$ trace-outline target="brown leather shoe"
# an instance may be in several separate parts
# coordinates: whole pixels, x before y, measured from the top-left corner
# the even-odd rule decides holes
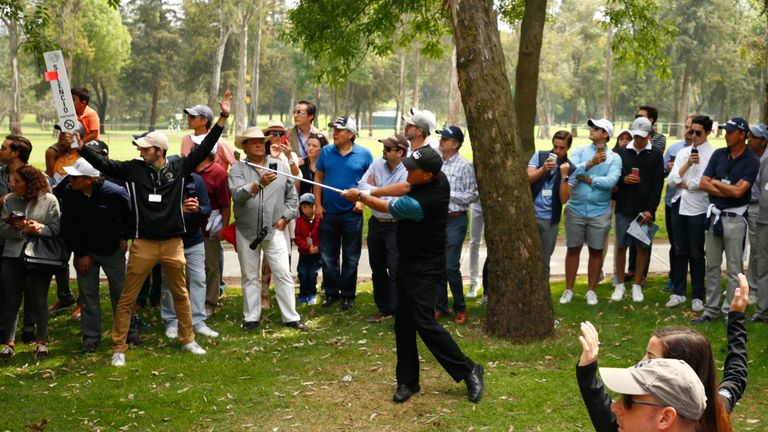
[[[445,318],[450,316],[450,312],[445,312],[437,311],[434,313],[435,319],[439,321],[440,319]]]
[[[468,314],[466,310],[465,311],[461,311],[456,313],[454,320],[455,323],[460,324],[464,324],[467,322],[468,318]]]

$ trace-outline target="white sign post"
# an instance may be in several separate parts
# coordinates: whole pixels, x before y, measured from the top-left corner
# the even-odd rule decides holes
[[[63,56],[61,50],[43,53],[45,60],[47,71],[44,78],[50,83],[53,94],[54,102],[59,120],[59,126],[63,132],[74,132],[77,121],[77,115],[75,109]],[[77,142],[72,143],[73,148],[77,147]]]

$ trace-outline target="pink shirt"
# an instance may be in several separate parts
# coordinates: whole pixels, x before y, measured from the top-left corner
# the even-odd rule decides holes
[[[234,152],[230,144],[219,138],[214,162],[220,165],[227,172],[230,166],[235,164],[236,160],[234,156]],[[186,157],[192,150],[195,144],[192,140],[192,134],[183,137],[180,150],[180,156]]]

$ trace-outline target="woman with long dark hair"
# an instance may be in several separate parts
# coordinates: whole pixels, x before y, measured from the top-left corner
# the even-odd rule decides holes
[[[747,338],[744,313],[748,302],[748,285],[744,274],[739,274],[740,287],[736,289],[728,317],[728,352],[725,362],[723,379],[717,382],[715,364],[711,346],[707,338],[695,330],[681,327],[668,327],[657,330],[649,340],[644,359],[669,358],[684,360],[697,374],[704,385],[707,398],[707,408],[696,426],[696,432],[729,432],[733,430],[730,419],[730,413],[743,394],[747,384],[747,359],[746,342]],[[596,432],[618,431],[616,416],[611,408],[611,399],[605,392],[603,383],[597,376],[597,359],[600,345],[597,331],[591,323],[585,322],[581,324],[582,334],[579,338],[582,348],[582,353],[577,366],[577,378],[581,393]]]
[[[322,148],[328,144],[328,138],[322,133],[312,133],[308,136],[307,143],[307,157],[304,162],[300,167],[304,179],[306,179],[314,181],[315,173],[315,164]],[[311,184],[300,181],[298,195],[300,196],[305,193],[313,193],[313,187]]]
[[[58,236],[60,227],[60,211],[57,199],[49,191],[48,180],[42,172],[28,164],[17,169],[11,177],[11,187],[13,192],[6,197],[0,216],[0,234],[6,238],[3,253],[2,275],[3,281],[2,342],[5,344],[0,347],[0,357],[11,357],[14,353],[14,343],[18,314],[22,301],[26,298],[25,304],[30,305],[36,328],[36,346],[34,352],[36,356],[48,355],[47,341],[48,335],[47,326],[48,318],[47,309],[48,291],[53,270],[40,266],[27,264],[24,259],[24,252],[27,242],[36,238],[52,238]]]

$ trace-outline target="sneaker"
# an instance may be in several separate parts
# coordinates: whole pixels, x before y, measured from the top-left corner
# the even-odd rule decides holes
[[[307,332],[310,330],[309,329],[305,324],[300,321],[294,321],[290,322],[287,322],[283,324],[288,327],[293,328],[302,332]]]
[[[114,353],[112,357],[111,364],[112,366],[117,367],[123,367],[127,364],[126,363],[125,353]]]
[[[465,296],[465,297],[470,298],[476,298],[479,290],[479,286],[475,284],[471,284],[469,290]]]
[[[205,306],[205,310],[206,318],[210,318],[214,315],[215,311],[215,307],[209,304],[206,304]]]
[[[202,322],[197,324],[194,328],[194,332],[203,336],[214,338],[219,337],[219,333],[207,326],[206,322]]]
[[[454,322],[458,324],[466,324],[466,323],[468,319],[468,314],[466,310],[455,313]]]
[[[298,299],[298,304],[301,305],[306,305],[308,302],[308,298],[305,296],[299,296]]]
[[[704,305],[702,300],[700,299],[693,299],[692,302],[692,307],[691,305],[692,310],[696,312],[700,312],[704,310]]]
[[[0,349],[0,358],[9,358],[13,356],[15,352],[14,346],[10,345],[3,345]]]
[[[563,292],[563,293],[559,301],[560,304],[566,304],[568,303],[572,300],[573,296],[573,291],[568,289]]]
[[[75,304],[75,299],[73,298],[70,298],[66,299],[61,299],[57,301],[54,305],[49,308],[48,312],[51,313],[56,313],[61,311],[65,309],[74,304]]]
[[[632,298],[634,302],[639,303],[644,301],[644,297],[641,285],[634,284],[632,288]]]
[[[317,305],[318,301],[317,302],[317,297],[314,295],[310,295],[307,300],[307,304],[310,305]]]
[[[589,290],[586,294],[586,301],[587,305],[597,305],[598,303],[598,298],[594,290]]]
[[[49,351],[46,344],[42,343],[38,343],[35,348],[34,351],[34,356],[37,357],[46,357],[49,355]]]
[[[205,355],[207,352],[194,341],[193,341],[186,344],[182,345],[182,350],[193,354],[200,355]]]
[[[672,294],[669,299],[667,303],[664,305],[668,308],[673,308],[686,303],[686,297],[684,296]]]
[[[450,312],[448,312],[436,311],[434,314],[435,320],[439,321],[440,320],[447,317],[450,317]]]
[[[80,320],[81,318],[81,307],[78,305],[71,315],[71,318],[76,320]]]
[[[625,286],[622,284],[616,284],[615,287],[614,291],[611,296],[610,299],[615,302],[621,301],[623,299],[625,292]]]
[[[241,328],[243,332],[247,333],[255,330],[259,327],[260,323],[259,321],[245,321],[244,323],[243,321]]]
[[[166,326],[165,333],[166,337],[170,339],[174,339],[178,338],[178,324],[174,322],[175,323],[170,323]]]

